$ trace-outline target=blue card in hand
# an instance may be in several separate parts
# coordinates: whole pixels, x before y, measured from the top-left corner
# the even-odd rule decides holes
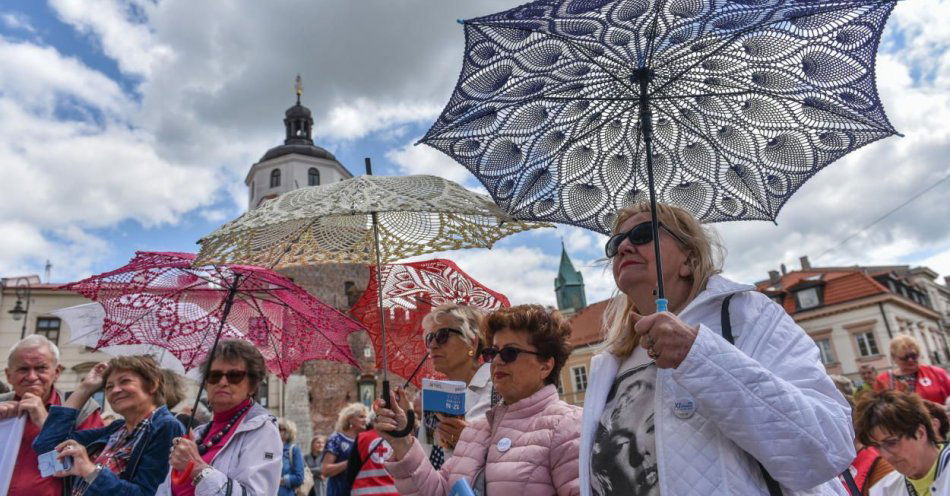
[[[41,477],[50,477],[56,472],[68,470],[72,465],[72,457],[66,457],[61,460],[57,459],[58,452],[54,450],[38,456],[38,466]]]
[[[449,494],[449,496],[476,496],[473,490],[469,484],[466,479],[462,478],[453,485]]]

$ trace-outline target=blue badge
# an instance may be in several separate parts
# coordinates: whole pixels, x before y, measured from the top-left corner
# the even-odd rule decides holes
[[[673,412],[675,416],[681,419],[686,419],[691,417],[695,413],[696,409],[695,401],[691,398],[682,398],[675,401],[673,407]]]

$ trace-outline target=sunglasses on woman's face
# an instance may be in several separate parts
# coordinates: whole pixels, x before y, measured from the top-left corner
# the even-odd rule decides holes
[[[896,357],[903,361],[914,361],[918,360],[920,354],[912,352],[908,353],[903,356],[900,357]]]
[[[208,373],[206,380],[208,384],[215,384],[219,383],[222,377],[226,377],[228,383],[233,385],[241,383],[247,377],[247,371],[237,370],[232,370],[225,372],[218,370],[213,370]]]
[[[456,334],[463,337],[465,335],[459,330],[451,328],[441,328],[425,335],[424,340],[427,347],[431,346],[433,341],[437,344],[441,346],[446,344],[451,334]]]
[[[540,353],[508,346],[499,349],[496,347],[490,347],[483,350],[481,355],[484,362],[491,363],[496,357],[500,358],[502,363],[506,364],[514,362],[520,354],[525,353],[540,356]]]
[[[626,239],[633,245],[643,245],[653,242],[652,222],[648,221],[635,226],[627,232],[614,235],[609,238],[605,246],[605,251],[607,258],[613,258],[618,253],[620,244]],[[664,230],[682,244],[686,244],[680,237],[660,223],[659,228]]]

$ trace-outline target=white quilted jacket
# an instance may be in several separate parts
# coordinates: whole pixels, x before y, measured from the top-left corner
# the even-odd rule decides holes
[[[658,369],[655,399],[655,434],[661,495],[679,496],[768,495],[757,459],[782,486],[784,495],[847,495],[845,488],[834,477],[849,466],[855,455],[850,409],[825,372],[816,345],[783,309],[751,286],[738,284],[715,275],[704,290],[679,315],[684,322],[701,327],[687,358],[675,369]],[[593,438],[621,360],[613,354],[603,353],[593,358],[582,418],[580,456],[580,479],[582,495],[590,495],[590,456]],[[738,293],[730,302],[731,325],[737,348],[721,337],[721,301],[730,293]],[[685,420],[673,414],[674,402],[694,401],[696,411]]]

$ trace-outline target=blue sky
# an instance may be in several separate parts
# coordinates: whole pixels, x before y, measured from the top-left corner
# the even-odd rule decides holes
[[[298,72],[305,78],[304,102],[315,112],[315,139],[354,173],[362,173],[363,157],[372,156],[376,174],[434,173],[478,189],[478,183],[466,170],[427,146],[412,146],[438,114],[453,89],[463,50],[462,28],[454,21],[510,8],[520,2],[444,0],[365,0],[191,2],[183,0],[7,0],[0,8],[0,168],[7,178],[0,188],[0,276],[40,273],[47,258],[53,262],[53,282],[63,282],[123,265],[136,249],[195,251],[195,240],[243,211],[247,194],[242,181],[248,169],[267,149],[281,142],[283,111],[293,103],[293,79]],[[899,3],[887,27],[878,62],[878,86],[891,122],[907,137],[878,141],[822,171],[795,195],[774,223],[752,222],[717,226],[728,250],[726,273],[739,280],[759,280],[781,263],[797,268],[799,256],[810,255],[814,265],[924,263],[943,275],[950,274],[950,232],[946,217],[950,180],[818,260],[814,258],[950,172],[950,31],[933,27],[929,20],[950,18],[950,1],[917,0]],[[590,302],[609,296],[613,284],[598,262],[604,237],[577,228],[562,227],[548,232],[526,233],[502,241],[493,252],[474,250],[449,254],[469,273],[518,302],[554,303],[553,284],[562,239],[587,280]]]

